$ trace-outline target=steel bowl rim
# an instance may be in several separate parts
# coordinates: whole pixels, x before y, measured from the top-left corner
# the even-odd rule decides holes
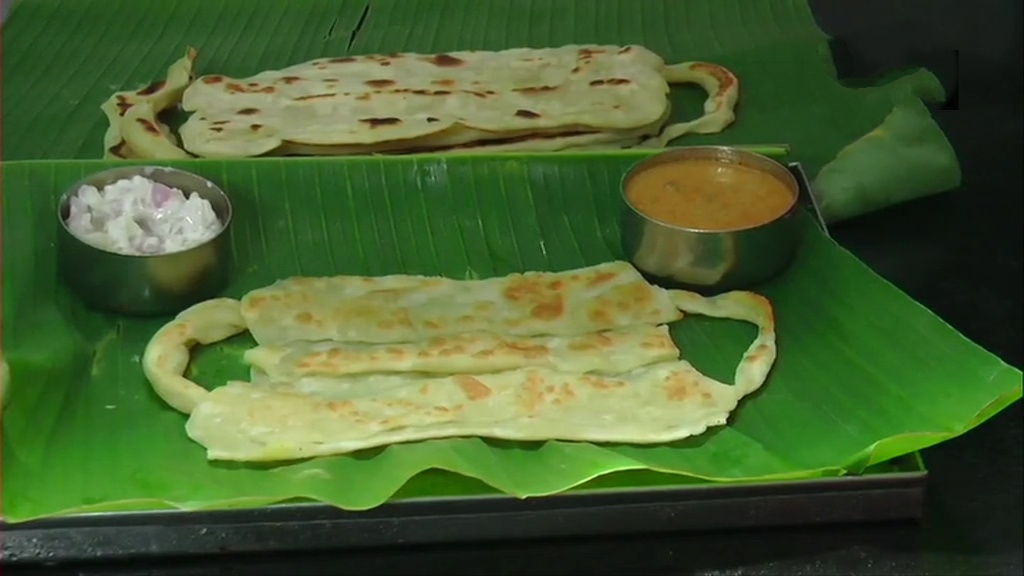
[[[145,164],[146,165],[132,165],[108,168],[82,177],[61,194],[57,204],[56,217],[63,231],[71,238],[83,245],[107,255],[121,258],[137,260],[146,260],[155,259],[182,254],[208,246],[221,238],[229,227],[233,219],[233,204],[227,192],[216,183],[196,173],[174,167]],[[148,178],[155,171],[176,172],[194,177],[204,182],[223,199],[226,207],[226,213],[222,219],[220,229],[209,239],[197,245],[184,249],[171,252],[143,255],[124,254],[108,250],[94,245],[79,237],[68,228],[66,220],[62,215],[65,206],[70,202],[70,198],[80,190],[90,180],[105,173],[130,167],[139,171],[138,175]]]
[[[779,162],[764,155],[730,146],[716,145],[699,145],[678,147],[653,154],[631,165],[620,180],[619,191],[625,206],[633,213],[639,217],[654,224],[676,231],[702,235],[724,235],[748,232],[765,228],[790,217],[799,209],[799,183],[786,166]],[[771,165],[787,176],[783,184],[787,185],[793,193],[793,202],[787,210],[775,218],[753,226],[723,230],[714,230],[684,227],[664,222],[646,214],[635,207],[630,201],[626,193],[628,180],[646,167],[669,160],[674,157],[682,155],[685,160],[687,152],[702,151],[723,151],[740,156],[746,156]]]

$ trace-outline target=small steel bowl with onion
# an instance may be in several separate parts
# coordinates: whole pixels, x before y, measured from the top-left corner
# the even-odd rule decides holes
[[[708,292],[715,292],[753,287],[774,278],[787,268],[794,258],[802,235],[795,214],[798,209],[799,189],[797,181],[786,167],[764,156],[736,148],[712,146],[683,147],[655,155],[635,165],[623,178],[621,190],[625,206],[622,215],[622,242],[627,259],[653,282]]]
[[[232,218],[232,206],[227,194],[212,182],[198,175],[177,169],[157,166],[126,166],[106,170],[89,176],[78,182],[63,194],[58,205],[58,270],[67,286],[89,307],[110,312],[142,316],[170,314],[178,312],[197,302],[216,296],[227,286],[230,250],[228,229]],[[199,244],[184,249],[143,255],[123,254],[102,248],[81,238],[70,229],[67,221],[71,212],[71,199],[85,186],[92,186],[100,190],[109,185],[136,176],[183,191],[186,198],[193,193],[208,201],[220,224],[215,235]]]

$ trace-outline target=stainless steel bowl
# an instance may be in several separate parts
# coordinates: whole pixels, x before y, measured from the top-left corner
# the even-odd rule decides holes
[[[796,179],[784,166],[766,157],[754,153],[727,147],[701,146],[681,148],[655,155],[635,165],[623,178],[621,190],[625,206],[622,217],[622,241],[626,256],[631,263],[655,282],[708,291],[720,291],[750,287],[771,279],[784,270],[792,261],[800,240],[799,225],[794,215],[798,207],[799,188]],[[714,231],[680,227],[661,222],[637,210],[627,198],[627,186],[636,175],[654,166],[684,160],[710,160],[743,165],[770,174],[784,184],[793,194],[793,204],[787,212],[775,219],[754,227],[725,231]]]
[[[177,169],[152,166],[125,166],[111,169],[94,174],[78,182],[62,195],[58,208],[58,266],[65,283],[91,308],[133,315],[157,315],[175,313],[199,301],[216,296],[228,283],[229,236],[226,232],[231,222],[232,208],[227,195],[215,184],[197,175]],[[184,251],[156,255],[138,256],[113,253],[87,243],[71,233],[66,224],[70,209],[70,200],[82,186],[89,185],[99,188],[133,176],[140,176],[182,190],[187,196],[193,192],[209,201],[223,226],[215,237],[205,243]]]

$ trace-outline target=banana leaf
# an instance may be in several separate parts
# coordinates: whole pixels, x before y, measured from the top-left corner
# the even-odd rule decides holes
[[[3,176],[3,350],[11,368],[12,388],[2,420],[3,514],[11,522],[58,514],[165,507],[192,509],[258,506],[300,497],[356,510],[379,506],[424,470],[438,469],[477,479],[503,493],[524,497],[554,494],[615,471],[643,470],[719,482],[774,481],[850,474],[962,434],[1021,397],[1021,373],[972,343],[880,277],[831,240],[805,215],[803,246],[793,267],[762,290],[776,305],[780,356],[765,389],[742,403],[728,425],[682,442],[650,447],[562,442],[523,443],[464,438],[419,442],[277,466],[253,466],[207,462],[203,448],[186,438],[183,417],[152,394],[138,361],[146,342],[165,319],[134,319],[86,310],[57,280],[55,260],[56,200],[63,190],[84,175],[113,165],[102,161],[25,161],[4,163]],[[234,199],[232,282],[226,294],[236,296],[290,275],[413,273],[477,279],[526,270],[564,270],[620,258],[618,182],[638,154],[607,153],[445,157],[429,156],[229,161],[195,160],[171,164],[202,174],[222,186]],[[751,325],[692,316],[672,326],[673,336],[697,368],[725,382],[754,333]],[[253,341],[246,335],[202,349],[195,355],[190,377],[210,388],[247,375],[240,356]]]
[[[677,145],[787,143],[812,178],[844,148],[881,125],[901,102],[899,143],[914,142],[914,153],[901,155],[898,169],[877,171],[866,181],[861,170],[841,166],[816,185],[826,219],[834,221],[958,186],[960,174],[955,153],[922,103],[941,99],[944,91],[936,78],[925,70],[884,78],[885,85],[845,88],[837,82],[826,35],[818,28],[806,0],[295,0],[74,0],[26,0],[16,5],[5,24],[3,38],[3,159],[101,158],[105,121],[98,106],[116,90],[142,87],[162,78],[168,65],[193,45],[199,50],[198,72],[247,75],[328,55],[553,46],[575,43],[643,44],[670,62],[707,59],[732,69],[742,81],[737,122],[720,134],[683,136]],[[699,116],[705,95],[695,86],[681,86],[672,89],[673,120]],[[890,147],[869,137],[854,157],[885,158]],[[909,88],[914,103],[900,100]]]

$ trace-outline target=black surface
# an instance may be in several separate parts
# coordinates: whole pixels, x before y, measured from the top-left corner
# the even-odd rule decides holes
[[[964,185],[955,192],[910,203],[834,227],[832,235],[878,271],[972,339],[1018,367],[1022,366],[1022,238],[1020,1],[1014,0],[877,0],[820,0],[814,4],[823,27],[845,38],[845,53],[855,61],[839,66],[850,75],[872,74],[879,69],[911,63],[937,66],[944,82],[959,82],[958,99],[935,115],[958,151],[964,170]],[[98,574],[520,574],[706,574],[710,575],[911,574],[1022,574],[1022,410],[1019,402],[967,436],[929,450],[925,456],[931,473],[925,523],[782,530],[750,530],[634,538],[597,538],[510,544],[407,548],[345,553],[238,558],[225,556],[204,563],[69,569],[65,573]],[[947,56],[955,48],[958,58]]]

